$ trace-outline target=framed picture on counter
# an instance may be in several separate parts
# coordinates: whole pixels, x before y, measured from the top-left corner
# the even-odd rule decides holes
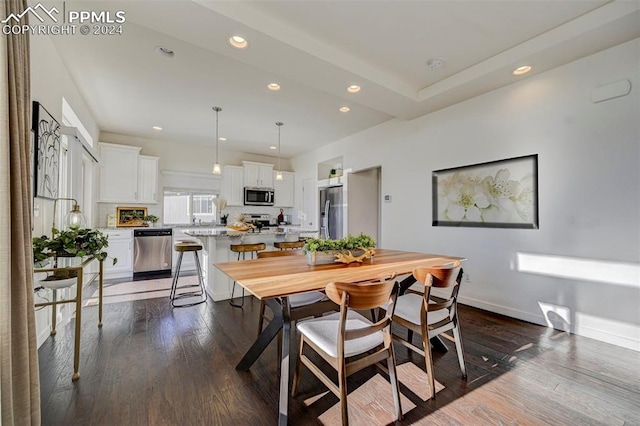
[[[147,225],[144,219],[147,215],[147,207],[117,207],[116,220],[116,227],[141,227]]]
[[[433,219],[433,226],[480,227],[538,229],[538,155],[531,155],[520,157],[434,171],[432,175]]]

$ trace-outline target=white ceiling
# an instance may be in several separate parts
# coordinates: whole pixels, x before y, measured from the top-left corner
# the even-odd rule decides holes
[[[282,121],[282,157],[292,157],[397,117],[409,120],[640,36],[640,1],[561,1],[257,1],[116,1],[66,2],[75,10],[125,10],[124,35],[51,37],[102,131],[143,137],[167,139],[180,143],[215,144],[215,115],[210,107],[220,105],[220,136],[229,138],[220,144],[220,149],[274,155],[268,146],[277,144],[277,121]],[[246,50],[232,49],[226,41],[232,35],[242,35],[251,43]],[[534,71],[518,78],[510,72],[522,64],[531,64]],[[176,51],[173,58],[162,57],[153,48],[162,45]],[[430,69],[427,60],[442,57],[446,63],[439,69]],[[345,88],[352,83],[362,86],[361,93],[349,94]],[[275,81],[283,88],[277,92],[268,91],[266,85]],[[338,112],[340,106],[350,106],[350,113]],[[151,129],[155,124],[165,128],[160,132]]]

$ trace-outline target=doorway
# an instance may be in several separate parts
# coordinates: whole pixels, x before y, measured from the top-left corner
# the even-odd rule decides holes
[[[363,233],[369,235],[374,238],[379,248],[382,245],[380,240],[381,232],[381,215],[380,211],[381,189],[381,167],[376,167],[347,174],[347,229],[349,234],[356,235]]]

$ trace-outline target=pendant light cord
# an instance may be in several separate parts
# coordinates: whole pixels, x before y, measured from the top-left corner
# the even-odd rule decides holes
[[[285,124],[282,122],[276,122],[276,124],[278,127],[278,172],[281,172],[280,166],[281,146],[281,135],[280,130],[281,132],[281,126]]]
[[[219,118],[218,116],[221,109],[218,107],[214,107],[214,109],[216,113],[216,163],[220,162],[219,161],[219,157],[218,152],[219,154],[219,146],[218,148],[219,142],[219,137],[218,133],[219,129]]]

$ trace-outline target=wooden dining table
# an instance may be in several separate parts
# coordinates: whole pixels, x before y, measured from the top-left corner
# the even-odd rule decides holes
[[[275,257],[218,263],[213,265],[219,269],[257,298],[264,301],[272,309],[274,317],[264,329],[236,366],[237,370],[248,371],[280,330],[283,332],[280,364],[279,407],[278,425],[287,425],[290,364],[289,358],[291,329],[290,312],[288,296],[305,292],[323,290],[329,282],[357,282],[387,276],[395,272],[398,276],[410,273],[417,267],[431,267],[465,259],[460,257],[383,249],[379,249],[371,261],[350,264],[336,263],[312,266],[307,264],[307,256],[293,256]],[[410,277],[401,282],[401,291],[416,281]]]

